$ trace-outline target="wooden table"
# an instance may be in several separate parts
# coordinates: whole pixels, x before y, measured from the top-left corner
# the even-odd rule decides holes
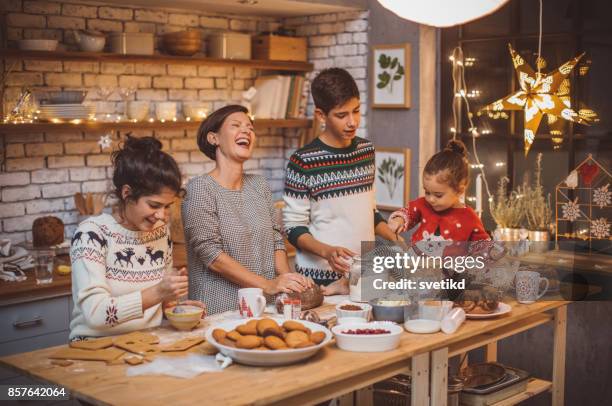
[[[546,314],[548,310],[565,309],[566,302],[540,302],[532,305],[515,305],[510,314],[491,320],[467,321],[453,336],[440,333],[428,335],[403,334],[399,349],[383,353],[356,353],[341,351],[334,345],[329,345],[308,361],[285,367],[253,367],[234,365],[220,373],[203,374],[190,380],[161,376],[126,377],[126,365],[108,366],[104,363],[79,361],[68,367],[51,366],[48,356],[60,347],[51,348],[0,358],[0,363],[41,380],[66,387],[78,399],[95,404],[171,404],[176,405],[200,403],[229,405],[256,404],[311,404],[352,392],[399,373],[411,373],[413,377],[412,406],[445,405],[447,362],[448,356],[503,338],[551,320],[553,316]],[[564,329],[565,319],[558,315],[555,339],[555,351],[563,356],[565,348]],[[563,390],[563,357],[556,357],[554,390]],[[360,404],[371,404],[371,392],[366,391]],[[169,333],[165,327],[153,330],[162,337]],[[200,333],[212,323],[208,319],[195,333]],[[325,305],[318,311],[329,312],[334,305]],[[557,405],[562,404],[562,392],[557,397]]]

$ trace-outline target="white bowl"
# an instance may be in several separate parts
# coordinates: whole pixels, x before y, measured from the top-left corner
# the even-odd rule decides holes
[[[42,39],[24,39],[18,41],[19,48],[22,50],[43,51],[52,51],[56,50],[58,44],[58,40]]]
[[[342,318],[337,318],[337,323],[338,325],[343,324],[348,324],[363,323],[367,323],[367,319],[360,317],[340,317]]]
[[[184,101],[183,104],[183,114],[186,118],[188,117],[193,120],[201,120],[205,119],[209,112],[208,103],[197,101]]]
[[[128,101],[128,115],[129,119],[134,120],[141,121],[145,119],[148,115],[150,102],[148,101]]]
[[[313,332],[323,331],[327,336],[320,344],[310,347],[298,349],[276,350],[267,351],[240,349],[226,346],[216,342],[212,335],[212,331],[218,328],[230,331],[234,329],[239,325],[244,324],[252,319],[240,319],[222,322],[212,326],[206,331],[205,336],[206,340],[220,351],[223,355],[228,356],[236,362],[247,365],[260,366],[274,366],[292,364],[304,360],[313,356],[323,347],[329,343],[332,337],[331,331],[319,324],[302,320],[298,321]],[[281,326],[286,320],[282,318],[272,318]]]
[[[156,109],[155,113],[158,120],[171,120],[176,118],[177,112],[177,102],[158,102],[156,105]]]
[[[406,320],[404,324],[405,329],[409,332],[417,334],[429,334],[439,332],[441,327],[441,322],[437,320],[425,319],[412,319],[410,320]]]
[[[357,317],[364,318],[367,320],[369,320],[371,308],[370,304],[364,303],[344,302],[339,304],[335,306],[336,311],[336,315],[338,319],[348,317]],[[345,310],[340,308],[347,305],[351,305],[358,306],[362,309],[360,310]]]
[[[392,350],[398,347],[403,328],[391,322],[371,322],[367,323],[351,323],[333,326],[332,331],[336,338],[336,343],[339,348],[343,350],[355,352],[383,352]],[[381,328],[391,331],[387,334],[359,335],[342,333],[343,331],[359,329],[367,329],[377,329]]]

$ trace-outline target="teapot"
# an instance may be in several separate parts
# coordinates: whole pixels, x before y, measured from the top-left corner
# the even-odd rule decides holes
[[[74,37],[76,42],[79,46],[82,51],[89,52],[99,52],[103,50],[105,45],[106,39],[103,33],[97,31],[89,30],[74,30]]]

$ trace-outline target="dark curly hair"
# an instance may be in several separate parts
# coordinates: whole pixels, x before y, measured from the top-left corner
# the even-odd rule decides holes
[[[316,76],[311,85],[311,91],[315,106],[320,109],[327,115],[332,109],[342,105],[351,99],[360,97],[358,88],[356,82],[348,71],[340,68],[331,68],[323,70]]]
[[[183,195],[182,180],[180,170],[174,158],[167,153],[162,151],[162,142],[152,137],[137,138],[128,134],[120,149],[112,153],[112,161],[114,169],[113,176],[114,193],[123,206],[127,200],[136,201],[141,197],[160,193],[162,188],[166,187],[174,191],[179,195]],[[128,185],[132,191],[127,198],[123,199],[121,191],[124,185]]]
[[[218,132],[229,115],[237,112],[241,112],[248,115],[249,112],[247,108],[241,105],[227,105],[215,111],[211,114],[200,124],[197,135],[197,142],[200,150],[208,157],[213,160],[216,160],[216,149],[217,147],[209,142],[207,136],[209,132]]]
[[[424,170],[424,174],[433,175],[441,174],[445,182],[456,191],[460,191],[460,187],[463,183],[467,187],[469,179],[469,166],[467,156],[467,148],[463,142],[456,140],[450,140],[442,151],[438,152],[431,157],[426,164]]]

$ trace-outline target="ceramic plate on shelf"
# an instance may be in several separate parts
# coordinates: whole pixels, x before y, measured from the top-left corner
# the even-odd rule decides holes
[[[498,317],[498,316],[509,313],[511,311],[512,307],[508,304],[501,302],[500,302],[497,309],[494,312],[486,314],[474,314],[466,313],[466,317],[469,319],[485,319]]]

